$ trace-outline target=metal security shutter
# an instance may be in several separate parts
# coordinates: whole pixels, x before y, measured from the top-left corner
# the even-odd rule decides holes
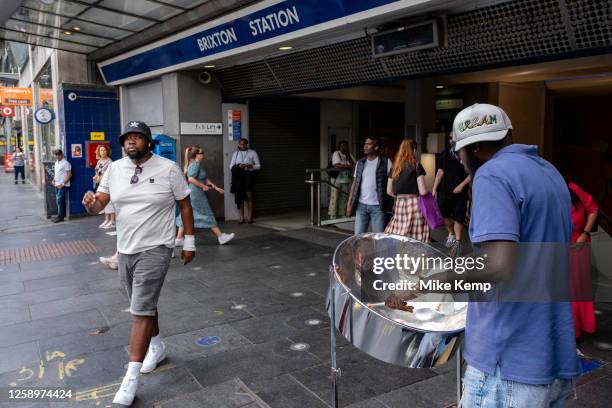
[[[262,169],[257,176],[255,187],[255,212],[259,215],[263,215],[287,212],[308,208],[310,201],[310,188],[304,181],[306,177],[305,168],[319,168],[320,131],[319,127],[320,105],[319,100],[292,98],[275,98],[271,99],[252,100],[249,104],[250,136],[250,145],[258,152],[262,165]]]

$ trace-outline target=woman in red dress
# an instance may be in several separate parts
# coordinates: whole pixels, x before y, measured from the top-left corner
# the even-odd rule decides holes
[[[592,299],[592,292],[590,274],[590,233],[594,227],[597,219],[598,207],[592,196],[570,181],[568,185],[572,201],[572,221],[573,227],[571,240],[572,244],[570,252],[570,286],[575,299]],[[595,314],[593,301],[573,301],[572,306],[574,318],[575,334],[577,338],[584,332],[591,334],[595,332]]]

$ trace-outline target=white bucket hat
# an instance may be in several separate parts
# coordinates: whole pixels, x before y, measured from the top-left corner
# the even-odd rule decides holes
[[[455,144],[454,150],[457,151],[471,144],[483,141],[497,141],[503,139],[507,134],[509,129],[512,129],[512,124],[507,114],[500,108],[494,105],[488,104],[475,104],[464,109],[456,116],[453,126],[453,140]]]

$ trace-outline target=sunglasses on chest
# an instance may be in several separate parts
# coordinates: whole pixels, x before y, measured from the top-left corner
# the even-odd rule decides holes
[[[130,180],[130,184],[134,184],[138,183],[139,179],[139,175],[141,174],[143,169],[138,164],[135,168],[134,174],[131,178]]]

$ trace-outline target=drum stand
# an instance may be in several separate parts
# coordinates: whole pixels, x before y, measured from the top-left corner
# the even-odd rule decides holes
[[[331,319],[330,331],[331,347],[330,351],[331,357],[331,374],[332,398],[332,408],[338,408],[338,379],[341,375],[341,371],[337,364],[337,359],[336,348],[337,344],[336,333],[335,285],[333,284],[334,274],[333,265],[330,269],[330,297]],[[460,345],[456,352],[456,377],[457,407],[460,407],[460,403],[462,394],[461,378],[462,370],[462,351]]]

